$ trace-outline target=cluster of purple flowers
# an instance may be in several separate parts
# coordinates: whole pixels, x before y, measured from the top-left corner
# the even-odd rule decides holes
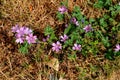
[[[58,41],[57,42],[52,44],[52,51],[59,52],[62,48],[62,44]],[[62,14],[63,14],[69,10],[64,6],[62,6],[58,8],[58,11]],[[77,51],[81,51],[81,49],[82,49],[80,44],[76,44],[76,42],[73,47],[72,48],[72,49]],[[75,17],[72,17],[70,20],[70,22],[76,25],[77,26],[79,26],[79,23]],[[65,34],[62,36],[60,36],[60,40],[61,42],[65,42],[69,37]],[[86,31],[84,32],[88,32],[92,30],[92,29],[91,25],[86,25],[85,28],[82,28]],[[46,38],[43,38],[43,41],[45,41],[49,38],[44,39]],[[67,23],[65,26],[66,27],[68,27]]]
[[[58,41],[56,43],[52,43],[52,51],[59,52],[62,48],[62,44]],[[72,49],[77,51],[81,51],[82,47],[81,49],[81,45],[77,44],[74,44],[73,48]],[[68,40],[69,37],[65,34],[62,36],[60,36],[60,41],[62,42],[66,42],[64,41]]]
[[[64,6],[62,6],[58,8],[58,11],[62,14],[63,14],[69,10]],[[70,22],[76,25],[77,26],[79,26],[79,23],[75,17],[72,17],[70,20]],[[88,25],[87,25],[82,29],[86,31],[84,32],[88,32],[93,30],[90,24]],[[82,23],[84,22],[83,18],[82,21],[81,19]]]
[[[52,44],[52,51],[59,52],[62,48],[62,44],[58,41],[57,42]],[[73,44],[75,45],[71,48],[76,51],[81,51],[81,49],[82,49],[80,44]]]
[[[62,45],[58,40],[57,42],[52,44],[52,50],[56,52],[58,52],[62,49]],[[83,29],[86,33],[91,32],[89,31],[93,31],[93,27],[92,29],[91,24],[86,25]],[[63,13],[68,12],[68,9],[64,6],[62,6],[58,8],[58,10],[61,14],[65,14]],[[77,51],[81,51],[82,49],[81,45],[80,44],[76,44],[76,42],[72,48],[73,50]],[[75,17],[72,17],[70,20],[71,23],[77,26],[79,26],[79,23]],[[68,38],[69,37],[65,34],[62,36],[60,36],[60,40],[61,42],[65,42]],[[116,52],[120,51],[120,45],[118,44],[117,43],[115,50],[114,48],[115,52]],[[84,22],[83,18],[82,20],[81,20],[83,24]],[[66,27],[68,27],[67,23],[65,26]],[[45,41],[47,40],[45,39],[44,39]],[[120,1],[119,4],[120,6]]]
[[[20,44],[25,42],[26,40],[29,44],[33,43],[36,43],[37,37],[35,36],[33,36],[32,30],[24,26],[23,27],[19,27],[19,25],[16,25],[12,27],[12,32],[16,33],[15,34],[16,40],[17,43],[21,43]]]
[[[52,50],[56,52],[58,52],[62,49],[62,45],[58,40],[57,42],[52,44]],[[60,36],[60,40],[61,42],[65,42],[68,38],[69,37],[65,34],[62,36]]]

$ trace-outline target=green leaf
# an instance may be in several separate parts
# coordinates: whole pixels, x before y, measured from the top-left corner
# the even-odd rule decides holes
[[[90,18],[89,21],[91,23],[95,22],[95,19],[94,18]]]
[[[106,58],[110,60],[114,60],[114,54],[110,48],[105,55],[105,59]]]
[[[114,19],[116,15],[117,15],[115,11],[113,11],[112,10],[111,15]]]
[[[104,18],[101,18],[100,21],[100,25],[104,27],[107,27],[107,23]]]
[[[94,4],[94,7],[97,8],[103,8],[104,6],[104,2],[101,0],[100,0]]]
[[[68,0],[64,1],[63,2],[62,0],[61,5],[63,5],[68,7]]]
[[[57,39],[57,36],[56,38],[55,33],[53,29],[49,26],[47,26],[44,30],[44,32],[45,36],[49,35],[51,37],[48,39],[48,43],[49,41],[51,44],[52,41]]]
[[[103,16],[105,20],[110,18],[110,16],[106,14]]]
[[[108,6],[112,4],[112,0],[106,0],[105,4],[103,5]]]
[[[109,47],[110,46],[108,37],[102,37],[102,41],[104,45],[104,46]]]
[[[57,12],[57,16],[55,16],[59,19],[58,20],[62,21],[64,18],[64,14],[62,14],[59,12]]]
[[[44,30],[44,32],[45,36],[49,35],[55,32],[54,31],[50,26],[47,26]]]
[[[78,40],[79,38],[79,33],[75,31],[70,35],[72,40],[75,41],[73,40]]]
[[[23,54],[27,54],[28,53],[28,49],[30,45],[26,42],[24,43],[20,46],[19,51]]]
[[[64,30],[64,34],[68,34],[70,31],[72,27],[70,23],[67,28]]]
[[[73,54],[68,54],[68,59],[72,61],[76,61],[75,60],[77,56],[74,52]]]
[[[83,19],[83,15],[81,13],[80,7],[79,6],[75,6],[72,14],[72,17],[76,17],[78,21],[81,21]]]
[[[114,55],[117,56],[115,57],[120,56],[120,52],[118,51],[119,52],[114,52]]]
[[[72,39],[68,39],[70,40],[67,40],[63,46],[63,48],[70,46],[74,45],[73,44],[73,43]]]
[[[118,7],[117,5],[117,9],[116,12],[120,14],[120,5]]]
[[[67,28],[64,30],[64,34],[68,34],[69,35],[73,33],[74,31],[75,33],[76,27],[74,24],[69,24]]]
[[[75,6],[73,12],[78,13],[82,12],[80,11],[80,7],[79,6]]]

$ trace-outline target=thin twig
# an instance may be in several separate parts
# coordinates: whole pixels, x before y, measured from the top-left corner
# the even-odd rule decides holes
[[[8,78],[2,71],[0,67],[0,69],[0,73],[8,80]]]
[[[10,68],[11,72],[13,70],[12,67],[11,62],[9,57],[7,57]]]

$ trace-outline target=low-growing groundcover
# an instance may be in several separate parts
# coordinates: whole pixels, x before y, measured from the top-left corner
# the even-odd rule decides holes
[[[99,0],[95,2],[93,1],[87,1],[88,3],[87,4],[92,6],[93,8],[101,10],[105,10],[104,14],[101,16],[96,18],[86,17],[86,16],[82,11],[81,7],[77,5],[76,4],[72,10],[69,9],[69,7],[70,1],[66,0],[60,4],[57,10],[55,19],[63,26],[55,26],[53,29],[49,24],[45,24],[47,25],[44,30],[42,35],[41,33],[36,30],[24,25],[21,26],[19,23],[15,24],[10,28],[6,29],[9,25],[7,25],[7,27],[1,27],[0,32],[0,42],[1,40],[0,46],[1,44],[0,50],[3,56],[1,56],[0,75],[2,80],[6,79],[7,80],[11,79],[18,80],[28,80],[26,79],[33,80],[102,80],[109,79],[109,78],[113,71],[119,69],[120,65],[119,61],[120,49],[120,15],[120,4],[118,1],[106,0]],[[6,56],[8,58],[3,58]],[[1,17],[5,18],[4,16]],[[32,10],[32,8],[29,9]],[[4,48],[7,47],[9,48]]]

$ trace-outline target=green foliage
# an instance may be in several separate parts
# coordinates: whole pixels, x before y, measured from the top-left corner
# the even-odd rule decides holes
[[[116,19],[117,15],[119,15],[120,13],[120,6],[118,4],[114,5],[112,5],[112,1],[110,0],[100,0],[93,6],[95,6],[98,8],[105,8],[109,11],[105,12],[107,13],[102,16],[104,17],[99,18],[99,22],[98,26],[100,23],[100,28],[102,31],[101,33],[100,29],[97,34],[96,32],[97,38],[98,39],[104,44],[104,45],[108,50],[106,52],[105,57],[111,60],[113,60],[117,54],[118,57],[119,53],[115,53],[112,49],[110,49],[111,44],[110,43],[110,39],[111,39],[113,35],[117,35],[117,33],[119,30],[118,26],[119,24],[119,23]],[[98,5],[99,7],[97,7]]]
[[[81,13],[80,8],[77,6],[75,6],[73,12],[72,13],[72,17],[78,18],[76,19],[79,21],[80,25],[78,26],[73,25],[75,24],[69,23],[68,27],[64,30],[64,34],[70,35],[69,36],[69,40],[68,40],[64,43],[63,48],[70,47],[68,46],[73,46],[74,43],[79,43],[77,44],[85,45],[81,47],[83,48],[81,53],[85,56],[87,56],[88,51],[89,52],[94,54],[95,56],[99,51],[96,46],[97,46],[98,42],[97,45],[95,41],[95,44],[91,38],[95,38],[93,37],[93,33],[91,32],[85,33],[83,29],[86,24],[87,26],[90,22],[91,24],[95,22],[95,19],[89,19],[89,23],[86,19],[86,17],[84,17]],[[85,47],[90,45],[92,46],[88,48],[89,47]],[[84,22],[81,21],[84,20]],[[100,37],[101,39],[101,36]]]
[[[46,36],[54,33],[54,30],[49,26],[47,26],[44,30],[45,37]]]
[[[77,20],[81,22],[82,18],[83,20],[83,15],[81,13],[80,7],[79,6],[75,6],[73,11],[72,16],[77,18]]]
[[[103,8],[104,4],[104,2],[99,0],[99,1],[94,4],[94,7],[99,8]]]
[[[102,39],[102,43],[103,43],[105,47],[109,47],[110,46],[109,42],[108,37],[103,37]]]
[[[81,11],[79,6],[75,6],[73,12],[72,13],[72,17],[75,17],[79,23],[80,24],[77,28],[76,30],[81,32],[82,34],[83,30],[82,28],[84,27],[84,26],[89,24],[89,23],[86,19],[86,17],[82,15]]]
[[[74,27],[72,27],[72,24],[69,24],[67,28],[64,30],[64,34],[70,34],[72,32],[70,31],[74,31],[71,29],[74,29]]]
[[[114,53],[110,48],[105,54],[105,58],[109,59],[110,60],[114,60],[115,58],[114,57]]]
[[[68,6],[68,0],[64,0],[66,1],[62,1],[61,4],[62,5],[69,7]]]
[[[118,52],[120,51],[116,52],[111,49],[107,49],[109,50],[105,53],[105,57],[110,60],[114,60],[116,58],[114,57],[120,56],[120,52]]]
[[[120,52],[114,52],[114,55],[117,56],[115,57],[120,56]]]
[[[96,8],[104,8],[108,9],[108,7],[112,5],[112,0],[97,0],[99,1],[95,3],[94,6]]]
[[[68,54],[68,59],[71,61],[75,61],[77,56],[76,55],[75,53],[71,54]]]
[[[58,20],[62,21],[64,18],[64,14],[62,14],[59,12],[57,12],[57,16],[55,16],[59,19]]]
[[[108,26],[107,23],[104,18],[101,18],[100,21],[100,25],[104,27],[107,27]]]
[[[50,37],[48,41],[50,43],[52,43],[54,39],[55,41],[57,38],[55,35],[55,33],[53,29],[49,26],[48,26],[44,29],[44,33],[46,37],[47,36],[49,35]]]
[[[21,45],[20,46],[19,51],[23,54],[27,54],[28,52],[29,46],[30,48],[30,44],[29,44],[26,42],[25,42]]]
[[[69,39],[63,43],[62,44],[63,49],[64,49],[68,50],[72,52],[73,50],[72,51],[73,44],[77,43],[78,44],[82,45],[82,48],[81,53],[83,56],[87,56],[91,54],[91,53],[96,56],[99,52],[100,54],[99,43],[105,47],[107,49],[103,52],[105,52],[105,57],[111,60],[115,58],[116,55],[120,55],[118,53],[114,53],[113,49],[111,47],[116,43],[112,44],[111,43],[113,36],[118,34],[120,24],[119,23],[116,19],[116,18],[120,13],[120,6],[116,4],[117,5],[113,5],[112,2],[112,0],[97,0],[99,1],[94,4],[95,9],[96,8],[105,9],[107,10],[103,16],[99,18],[87,18],[83,15],[82,14],[79,6],[75,6],[70,15],[68,11],[66,14],[60,14],[58,11],[57,16],[57,18],[60,20],[65,20],[67,17],[68,23],[68,27],[64,29],[64,31],[63,33],[70,37],[69,38]],[[46,27],[45,31],[45,36],[49,35],[52,36],[49,41],[50,42],[52,42],[54,40],[59,40],[55,37],[55,33],[54,30],[50,27]],[[89,25],[90,23],[91,27],[92,25],[93,31],[88,32],[84,32],[86,31],[82,29],[87,25]],[[75,25],[72,21],[71,23],[71,18],[76,18],[77,22],[78,20],[79,25]],[[69,59],[73,59],[75,58],[75,54],[69,54],[68,57]],[[68,0],[65,3],[63,2],[62,1],[61,5],[67,6]],[[117,43],[119,43],[118,41]]]

